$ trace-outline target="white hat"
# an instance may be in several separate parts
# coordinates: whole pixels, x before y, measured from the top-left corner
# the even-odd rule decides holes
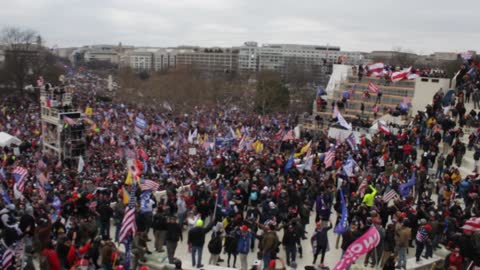
[[[271,201],[269,203],[269,207],[272,208],[276,207],[275,206],[275,203]]]

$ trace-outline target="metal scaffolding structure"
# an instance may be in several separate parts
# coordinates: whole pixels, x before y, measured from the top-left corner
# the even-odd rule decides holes
[[[61,161],[69,160],[74,161],[84,154],[86,147],[86,129],[83,121],[81,112],[77,111],[72,104],[72,95],[74,90],[73,86],[59,86],[53,87],[48,84],[40,88],[41,115],[42,131],[42,140],[43,146],[42,150],[44,155],[52,155],[57,156]]]

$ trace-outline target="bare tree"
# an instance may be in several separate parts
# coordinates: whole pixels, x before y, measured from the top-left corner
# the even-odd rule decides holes
[[[5,64],[3,70],[6,79],[13,82],[16,88],[22,90],[28,77],[29,76],[33,75],[33,66],[38,60],[38,47],[35,42],[39,40],[39,36],[34,30],[24,30],[14,27],[8,27],[3,29],[0,38],[1,45],[3,45],[5,52]]]

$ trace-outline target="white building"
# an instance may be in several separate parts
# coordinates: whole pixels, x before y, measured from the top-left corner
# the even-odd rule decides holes
[[[119,62],[119,54],[117,50],[118,48],[117,46],[107,45],[94,45],[85,50],[84,59],[86,62],[95,61],[104,61],[109,62],[113,64],[118,64]]]
[[[170,68],[175,68],[177,65],[177,55],[178,53],[182,53],[185,51],[192,51],[190,50],[180,49],[162,48],[154,52],[153,57],[154,62],[153,67],[155,71],[161,71],[166,70]]]
[[[129,67],[133,69],[138,71],[142,70],[149,71],[153,69],[153,59],[154,54],[153,51],[144,49],[137,49],[131,50],[126,52],[120,56],[120,65],[125,67]]]
[[[335,63],[342,59],[345,64],[361,64],[364,58],[364,54],[360,52],[352,52],[340,51],[340,47],[336,46],[305,45],[293,44],[264,44],[260,48],[256,42],[245,42],[244,46],[239,47],[239,70],[242,72],[257,72],[263,70],[274,70],[282,72],[288,62],[292,59],[302,59],[305,64],[322,65]]]

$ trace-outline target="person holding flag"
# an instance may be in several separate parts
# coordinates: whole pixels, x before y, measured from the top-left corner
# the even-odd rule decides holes
[[[323,226],[321,221],[316,223],[316,228],[311,238],[311,242],[313,250],[313,262],[312,262],[315,266],[317,259],[318,255],[321,254],[320,264],[324,264],[325,254],[326,252],[329,247],[328,235],[328,231],[332,229],[332,223],[330,220],[329,223],[328,227]]]

